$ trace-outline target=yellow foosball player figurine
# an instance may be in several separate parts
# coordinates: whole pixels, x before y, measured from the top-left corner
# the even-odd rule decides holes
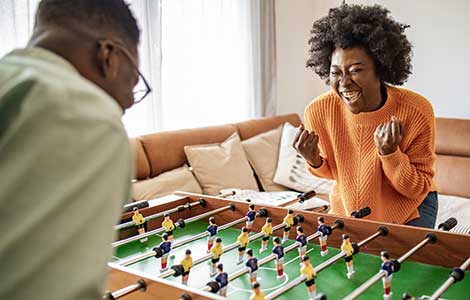
[[[191,269],[193,265],[193,261],[191,255],[191,250],[187,249],[185,252],[185,256],[184,259],[182,259],[180,263],[183,268],[182,279],[182,284],[187,285],[188,285],[188,282],[190,270]]]
[[[262,233],[263,231],[264,235],[262,238],[261,247],[259,251],[261,253],[267,251],[267,246],[269,239],[272,235],[273,231],[272,226],[272,219],[268,217],[266,220],[266,222],[263,226],[262,229]]]
[[[175,228],[175,226],[173,222],[170,218],[169,214],[165,214],[164,217],[164,221],[162,222],[162,226],[165,230],[165,231],[168,235],[168,240],[171,241],[173,240],[173,232]]]
[[[303,256],[302,259],[303,265],[300,270],[301,275],[305,275],[306,279],[305,283],[307,287],[308,290],[309,300],[315,300],[316,298],[316,286],[315,281],[316,273],[312,265],[308,256]]]
[[[252,300],[263,300],[265,299],[265,295],[264,294],[261,290],[260,288],[260,284],[257,282],[256,282],[252,284],[252,294],[249,299]]]
[[[238,257],[237,264],[239,264],[243,263],[244,253],[245,253],[246,247],[249,241],[249,233],[247,228],[243,226],[241,234],[238,236],[237,240],[240,244],[240,246],[238,248]]]
[[[145,220],[144,216],[140,213],[138,208],[134,206],[133,211],[134,215],[133,213],[132,219],[136,225],[138,230],[139,235],[140,234],[144,234],[145,232]],[[142,243],[147,241],[148,240],[147,237],[145,237],[139,240],[142,242]]]
[[[284,243],[288,240],[289,232],[294,223],[294,213],[292,209],[289,209],[287,214],[284,218],[283,220],[283,224],[285,224],[285,226],[283,230],[283,236],[282,243]]]
[[[349,237],[347,234],[343,234],[342,237],[343,241],[341,245],[341,250],[345,252],[346,256],[345,259],[347,270],[347,275],[348,279],[351,279],[355,273],[353,263],[353,259],[354,249],[352,245]]]
[[[211,261],[211,269],[210,276],[215,276],[216,274],[216,267],[219,261],[220,261],[220,257],[223,253],[222,240],[219,236],[216,240],[215,245],[211,248],[210,253],[214,254],[213,255],[213,257]]]

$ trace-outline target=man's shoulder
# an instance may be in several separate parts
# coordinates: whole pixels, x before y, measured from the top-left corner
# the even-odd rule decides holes
[[[23,61],[13,56],[9,57],[8,55],[0,61],[0,98],[12,92],[23,91],[22,96],[24,97],[23,102],[31,113],[37,112],[53,114],[63,110],[70,117],[82,118],[89,121],[93,120],[110,122],[116,125],[120,124],[120,109],[116,102],[107,94],[101,89],[80,75],[76,70],[55,65],[45,63],[33,58]],[[27,85],[28,91],[24,90]]]

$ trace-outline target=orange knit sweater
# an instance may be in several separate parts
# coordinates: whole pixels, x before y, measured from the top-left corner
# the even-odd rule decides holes
[[[429,192],[437,190],[433,179],[435,124],[432,106],[423,96],[402,88],[387,86],[387,100],[381,108],[372,112],[353,114],[347,109],[338,95],[332,91],[323,94],[310,103],[305,111],[305,127],[316,132],[320,138],[319,146],[323,162],[319,168],[309,168],[311,173],[320,177],[336,180],[330,195],[331,214],[348,215],[355,210],[369,206],[372,212],[368,219],[402,224],[420,216],[417,209]],[[373,135],[377,125],[390,120],[393,115],[403,123],[404,136],[398,148],[394,153],[384,156],[380,155],[375,145]]]

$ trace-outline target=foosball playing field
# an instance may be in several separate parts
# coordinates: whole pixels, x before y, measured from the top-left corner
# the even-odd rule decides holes
[[[306,254],[316,272],[315,283],[317,297],[324,295],[325,299],[384,299],[383,275],[378,274],[382,263],[380,252],[386,249],[390,254],[390,260],[396,259],[400,261],[399,268],[395,267],[391,282],[391,293],[387,299],[402,299],[404,292],[419,299],[427,299],[448,279],[451,268],[460,266],[470,256],[470,237],[452,233],[373,222],[359,219],[342,218],[310,212],[296,211],[296,225],[289,230],[289,238],[282,246],[284,250],[283,277],[277,278],[276,255],[272,253],[274,236],[282,237],[285,226],[283,221],[288,209],[266,207],[260,211],[260,207],[256,207],[256,218],[246,248],[252,250],[258,264],[256,278],[264,297],[255,299],[310,299],[306,282],[307,278],[300,273],[299,242],[296,242],[296,226],[301,226],[307,239]],[[135,283],[140,279],[145,282],[145,290],[125,294],[127,299],[180,299],[181,294],[186,293],[194,299],[222,299],[214,289],[215,276],[211,276],[213,254],[208,252],[207,230],[209,217],[213,216],[218,227],[216,236],[222,239],[223,252],[218,263],[223,263],[223,271],[228,274],[227,299],[249,299],[253,292],[250,280],[250,268],[244,265],[248,257],[245,252],[243,263],[237,265],[240,243],[236,240],[240,235],[242,226],[247,226],[245,214],[250,210],[247,203],[205,198],[204,207],[198,204],[198,198],[189,196],[180,202],[155,208],[141,209],[143,216],[155,215],[187,202],[195,204],[189,209],[180,209],[168,216],[174,223],[172,247],[168,255],[168,270],[162,271],[161,253],[157,254],[165,230],[161,227],[163,216],[148,221],[147,233],[123,238],[113,244],[115,251],[112,265],[115,267],[108,283],[108,289],[114,291],[125,288],[125,281],[136,290],[143,287]],[[449,287],[438,299],[470,299],[470,279],[468,275]],[[344,250],[339,249],[342,242],[342,234],[347,234],[354,245],[355,252],[352,256],[354,273],[349,280]],[[327,240],[329,252],[322,257],[318,229],[318,216],[322,216],[331,230]],[[187,285],[182,285],[182,277],[177,268],[171,269],[183,260],[187,249],[191,250],[193,265],[189,272]],[[265,235],[261,230],[268,216],[272,219],[273,234],[268,241],[267,250],[260,254],[262,239]],[[111,299],[118,299],[123,292],[109,294]],[[374,275],[378,280],[365,285]]]

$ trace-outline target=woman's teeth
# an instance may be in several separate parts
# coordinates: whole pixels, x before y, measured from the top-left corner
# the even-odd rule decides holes
[[[361,93],[358,91],[353,91],[351,92],[343,92],[341,93],[345,99],[346,97],[346,99],[351,102],[355,101],[359,98]]]

